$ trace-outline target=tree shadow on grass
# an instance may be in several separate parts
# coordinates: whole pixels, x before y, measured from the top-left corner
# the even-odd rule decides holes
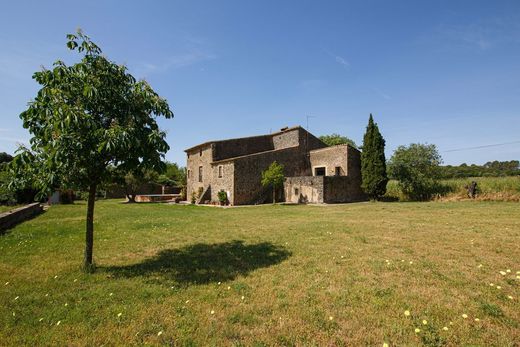
[[[253,270],[277,264],[291,256],[291,252],[284,247],[265,242],[254,244],[246,244],[242,241],[231,241],[231,242],[212,244],[204,244],[200,243],[177,249],[170,249],[162,250],[158,254],[139,263],[130,265],[106,267],[105,270],[112,273],[114,277],[135,277],[139,276],[153,278],[157,280],[171,280],[176,282],[180,285],[206,284],[212,282],[220,282],[232,280],[240,275],[244,276]]]

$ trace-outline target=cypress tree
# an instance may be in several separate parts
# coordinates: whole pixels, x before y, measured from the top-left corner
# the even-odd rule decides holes
[[[386,169],[386,162],[384,150],[385,146],[385,141],[380,132],[377,125],[373,120],[372,114],[370,114],[368,125],[364,137],[361,158],[362,187],[363,189],[370,199],[377,199],[383,196],[386,192],[386,186],[388,181]]]

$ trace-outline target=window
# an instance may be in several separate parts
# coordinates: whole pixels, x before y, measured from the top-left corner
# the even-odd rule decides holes
[[[341,167],[337,166],[339,167],[335,167],[335,176],[340,176],[341,174]]]
[[[191,178],[191,170],[187,170],[187,177],[190,178]]]
[[[315,170],[315,176],[325,176],[326,174],[326,168],[324,167],[317,167],[313,170]]]
[[[299,189],[297,188],[294,189],[294,194],[297,196],[299,196]]]
[[[201,166],[199,166],[199,182],[202,182],[203,180],[203,167]]]
[[[223,176],[223,167],[224,166],[220,165],[218,167],[218,178],[222,178]]]
[[[199,156],[202,156],[202,147],[199,151]]]

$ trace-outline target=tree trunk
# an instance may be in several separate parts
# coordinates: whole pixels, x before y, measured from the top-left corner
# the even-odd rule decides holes
[[[89,191],[87,207],[86,230],[86,239],[84,259],[84,267],[85,271],[89,272],[93,270],[93,243],[94,239],[93,237],[94,227],[93,223],[94,219],[94,208],[96,193],[96,184],[90,184]]]
[[[126,195],[127,197],[128,203],[134,203],[136,202],[135,197],[136,199],[136,195],[134,194],[128,194]]]
[[[277,203],[276,202],[276,189],[274,185],[273,186],[273,204]]]

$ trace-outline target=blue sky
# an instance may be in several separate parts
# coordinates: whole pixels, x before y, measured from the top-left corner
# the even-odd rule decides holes
[[[209,140],[268,133],[285,126],[306,125],[308,115],[310,131],[317,135],[338,133],[349,136],[361,145],[369,113],[373,114],[387,143],[387,157],[399,145],[418,142],[437,144],[446,164],[483,163],[487,161],[520,159],[520,1],[258,1],[45,1],[9,1],[1,4],[0,19],[0,151],[14,152],[17,143],[28,141],[29,135],[22,126],[19,116],[39,88],[30,76],[42,66],[50,67],[57,58],[72,63],[78,57],[65,48],[65,35],[80,27],[99,45],[110,59],[127,65],[134,76],[146,79],[158,93],[168,100],[175,114],[175,119],[159,121],[172,148],[166,155],[168,160],[185,163],[184,148]],[[506,145],[464,150],[459,149],[510,142]]]

